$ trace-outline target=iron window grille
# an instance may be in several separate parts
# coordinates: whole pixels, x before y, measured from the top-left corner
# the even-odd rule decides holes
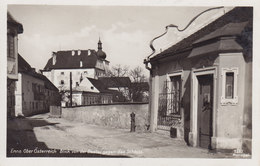
[[[177,87],[171,87],[175,85],[174,84],[173,81],[165,81],[164,84],[163,88],[163,92],[159,94],[159,99],[158,118],[158,125],[162,125],[169,126],[173,125],[175,122],[175,120],[179,120],[181,117],[181,110],[180,112],[181,105],[181,88],[180,84],[177,89]]]

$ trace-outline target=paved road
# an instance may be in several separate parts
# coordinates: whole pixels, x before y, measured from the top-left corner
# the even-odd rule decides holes
[[[121,129],[116,129],[88,124],[73,122],[60,118],[49,118],[49,114],[43,114],[21,119],[8,120],[8,146],[7,150],[8,156],[36,156],[43,157],[47,156],[54,157],[151,157],[174,158],[214,158],[231,157],[230,155],[219,153],[210,153],[204,149],[190,147],[186,145],[184,141],[171,138],[167,135],[159,133],[143,133],[139,132],[131,133],[127,130]]]

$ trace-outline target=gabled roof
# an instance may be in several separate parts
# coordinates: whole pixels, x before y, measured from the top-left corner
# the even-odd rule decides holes
[[[151,58],[151,61],[162,58],[163,57],[169,56],[173,56],[179,53],[187,51],[192,49],[194,44],[196,44],[200,42],[213,39],[218,37],[225,36],[235,36],[240,35],[240,34],[243,30],[247,28],[252,29],[253,13],[253,8],[251,7],[237,7],[217,19],[203,28],[177,43],[172,46],[164,51],[158,54]]]
[[[41,78],[45,81],[44,84],[47,89],[50,89],[58,92],[59,90],[48,78],[43,75],[39,74],[39,75],[44,76]]]
[[[27,72],[32,70],[32,68],[28,62],[19,54],[18,55],[18,72],[26,72],[27,70]]]
[[[92,79],[93,78],[88,78],[88,79],[100,92],[101,93],[113,93],[114,91],[113,90],[109,90],[107,86],[100,80]]]
[[[89,79],[85,77],[85,78],[82,79],[79,84],[73,87],[72,88],[73,91],[83,92],[94,93],[100,93],[99,89],[92,84],[89,80]],[[63,86],[63,88],[61,89],[66,90],[70,90],[70,86],[69,85],[67,86]]]
[[[108,93],[113,94],[118,92],[116,90],[112,90],[108,89],[108,88],[102,81],[86,77],[85,77],[78,86],[72,88],[72,91],[75,92],[94,93],[92,94],[96,93],[94,94],[103,93]],[[65,86],[67,87],[63,87],[63,90],[67,91],[71,90],[69,88],[69,86]]]
[[[25,59],[19,54],[18,55],[18,71],[19,73],[23,73],[39,79],[44,81],[45,88],[47,89],[56,90],[54,91],[59,91],[57,87],[46,77],[43,75],[36,72],[35,71]]]
[[[11,16],[10,12],[7,12],[7,21],[8,25],[12,25],[17,27],[17,32],[19,33],[23,33],[23,25],[14,19],[12,15]]]
[[[102,81],[102,83],[106,85],[109,88],[127,87],[129,87],[131,83],[131,81],[129,77],[99,77],[98,80]]]
[[[44,70],[59,69],[70,69],[89,68],[95,68],[96,64],[98,59],[102,60],[103,59],[98,58],[97,53],[95,50],[84,50],[80,50],[80,54],[78,56],[79,51],[77,50],[70,50],[68,51],[60,51],[52,53],[56,56],[56,62],[53,66],[53,57],[49,59],[45,67],[44,66]],[[76,54],[72,55],[72,51],[76,52],[74,53]],[[82,67],[81,64],[80,64],[82,61]],[[89,51],[90,51],[90,55],[89,52]]]

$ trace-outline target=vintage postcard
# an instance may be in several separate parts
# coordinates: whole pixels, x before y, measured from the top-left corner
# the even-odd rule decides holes
[[[259,57],[257,57],[259,11],[255,2],[237,3],[188,4],[189,2],[183,4],[170,2],[135,3],[125,2],[100,3],[86,2],[54,2],[42,1],[34,3],[12,1],[4,3],[1,9],[1,18],[4,30],[1,41],[1,86],[4,91],[2,95],[1,134],[1,166],[13,164],[31,165],[37,159],[41,160],[40,165],[51,164],[74,164],[87,163],[103,165],[143,164],[184,165],[190,164],[221,165],[259,165],[259,135],[258,130],[259,110],[259,91],[257,71],[259,72]]]

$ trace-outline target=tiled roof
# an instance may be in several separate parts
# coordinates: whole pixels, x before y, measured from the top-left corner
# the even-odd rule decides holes
[[[10,12],[7,12],[7,21],[8,25],[13,25],[17,27],[18,29],[18,33],[23,33],[23,25],[14,19],[12,15],[11,16]]]
[[[49,59],[45,67],[44,66],[44,70],[59,69],[67,69],[86,68],[95,68],[97,60],[98,60],[97,54],[95,50],[90,50],[90,55],[88,54],[89,52],[89,50],[80,50],[80,55],[78,55],[78,50],[75,50],[75,55],[72,55],[72,50],[68,51],[59,51],[53,54],[57,55],[56,56],[56,62],[53,66],[53,57]],[[80,61],[82,61],[82,65],[81,67]]]
[[[44,81],[44,84],[47,89],[56,90],[54,91],[59,91],[55,85],[46,77],[45,76],[34,71],[34,70],[26,60],[19,54],[18,55],[18,72],[20,73],[24,73],[33,77],[40,79]]]
[[[248,20],[247,22],[233,23],[229,23],[222,27],[218,29],[213,32],[212,32],[207,35],[206,35],[198,40],[192,43],[194,44],[209,40],[223,36],[236,36],[241,34],[244,29],[248,24]]]
[[[149,91],[149,86],[148,82],[135,82],[131,83],[131,85],[132,87],[137,89],[141,89],[145,91]]]
[[[170,56],[177,54],[186,50],[191,50],[193,46],[193,45],[196,41],[197,43],[202,41],[209,40],[215,37],[237,35],[237,32],[241,32],[241,28],[236,26],[242,24],[236,24],[238,23],[247,22],[247,24],[245,28],[252,28],[253,12],[253,8],[251,7],[237,7],[217,19],[203,28],[184,39],[162,52],[158,54],[151,58],[151,61],[157,59],[159,59],[163,57]],[[218,29],[220,29],[224,30],[224,34],[223,32]],[[210,33],[214,32],[215,30],[215,33],[210,35]]]
[[[100,92],[101,93],[113,93],[114,91],[113,90],[109,90],[105,84],[100,80],[92,79],[93,78],[88,78],[88,79]]]
[[[27,72],[32,70],[32,68],[28,62],[19,54],[18,55],[18,72],[26,72],[27,70]]]
[[[127,87],[129,87],[131,83],[131,81],[129,77],[99,77],[98,80],[102,81],[102,83],[106,85],[109,88]]]

